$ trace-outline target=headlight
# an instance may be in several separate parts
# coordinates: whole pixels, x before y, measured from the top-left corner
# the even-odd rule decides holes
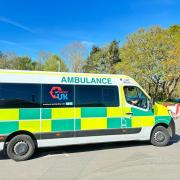
[[[175,117],[174,113],[170,110],[168,110],[168,112],[171,117]]]

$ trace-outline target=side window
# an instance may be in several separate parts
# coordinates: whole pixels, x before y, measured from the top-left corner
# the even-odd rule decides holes
[[[103,90],[103,101],[107,108],[108,107],[118,107],[119,105],[119,98],[118,87],[116,86],[112,86],[114,87],[104,87]]]
[[[74,85],[68,85],[50,84],[43,84],[42,87],[42,107],[73,107],[74,105]]]
[[[9,83],[0,83],[0,108],[31,108],[40,107],[40,99],[41,85],[39,84],[35,84]]]
[[[75,106],[78,107],[115,107],[119,106],[119,100],[118,87],[114,86],[100,86],[82,85],[76,85],[75,88]]]
[[[100,86],[96,86],[80,85],[76,85],[75,88],[75,106],[78,107],[103,107],[104,105],[101,100],[102,95],[101,88],[98,87]]]
[[[137,87],[133,86],[125,86],[124,89],[125,96],[127,103],[128,103],[135,106],[146,109],[147,108],[148,100],[144,93]]]

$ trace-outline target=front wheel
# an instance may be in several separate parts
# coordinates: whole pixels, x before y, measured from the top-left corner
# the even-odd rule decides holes
[[[27,135],[18,135],[16,136],[9,141],[7,145],[7,154],[9,158],[14,160],[17,161],[23,161],[29,159],[34,154],[35,148],[35,144],[31,137]]]
[[[152,133],[151,138],[151,144],[154,144],[152,145],[160,147],[168,145],[170,141],[170,135],[168,129],[164,128],[166,127],[160,126],[156,126],[158,127],[155,127]]]

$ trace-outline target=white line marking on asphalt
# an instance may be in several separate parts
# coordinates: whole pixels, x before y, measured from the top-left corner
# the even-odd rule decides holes
[[[69,157],[70,155],[66,153],[61,153],[63,154],[48,154],[42,157],[43,158],[49,158],[61,156]]]

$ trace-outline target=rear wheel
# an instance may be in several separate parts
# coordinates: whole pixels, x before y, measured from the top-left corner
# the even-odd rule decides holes
[[[31,158],[34,153],[35,149],[35,144],[31,137],[27,135],[18,135],[16,136],[9,141],[7,145],[7,153],[8,157],[16,161],[23,161],[28,159]]]
[[[166,127],[160,126],[156,126],[158,127],[155,127],[152,133],[151,138],[151,142],[154,146],[158,146],[160,147],[168,145],[170,141],[170,135],[168,129],[164,128]]]

